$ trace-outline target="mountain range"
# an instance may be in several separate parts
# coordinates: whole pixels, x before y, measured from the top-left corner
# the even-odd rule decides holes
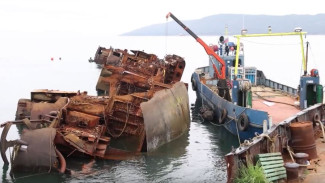
[[[208,16],[200,19],[192,20],[185,20],[183,21],[179,18],[181,21],[195,33],[198,35],[223,35],[225,32],[225,28],[227,25],[229,35],[233,35],[240,34],[240,31],[244,28],[248,30],[248,33],[268,33],[268,26],[272,26],[272,32],[289,32],[293,31],[296,27],[300,27],[309,34],[316,35],[325,35],[325,14],[307,15],[295,15],[297,14],[277,16],[273,15],[257,15],[235,14],[218,14],[216,15]],[[147,26],[128,32],[122,34],[121,36],[154,36],[177,35],[188,35],[186,31],[174,21],[168,21],[168,23],[155,24]]]

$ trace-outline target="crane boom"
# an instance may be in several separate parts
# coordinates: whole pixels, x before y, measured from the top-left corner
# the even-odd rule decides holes
[[[170,17],[172,18],[186,31],[198,42],[202,45],[208,55],[214,57],[221,65],[221,74],[218,70],[216,66],[210,58],[210,60],[212,64],[214,70],[217,76],[217,78],[222,79],[226,79],[225,72],[226,74],[225,69],[226,68],[224,60],[217,55],[208,45],[193,32],[179,20],[170,12],[166,15],[166,18]]]

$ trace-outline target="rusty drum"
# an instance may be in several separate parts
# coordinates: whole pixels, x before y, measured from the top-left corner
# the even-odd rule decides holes
[[[314,135],[313,127],[313,123],[308,121],[304,122],[299,122],[293,123],[290,125],[291,135],[290,145],[293,149],[295,153],[299,152],[303,153],[307,153],[309,156],[308,160],[317,158],[317,153]]]

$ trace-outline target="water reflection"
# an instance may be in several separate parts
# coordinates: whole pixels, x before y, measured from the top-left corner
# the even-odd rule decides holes
[[[33,174],[27,173],[15,173],[13,177],[9,179],[5,180],[4,179],[1,181],[6,182],[25,183],[42,183],[46,182],[44,181],[45,179],[47,183],[51,183],[64,182],[66,176],[58,173],[51,172],[53,173],[44,172],[42,173]]]
[[[211,141],[216,143],[216,144],[219,148],[222,155],[224,155],[228,153],[233,149],[231,148],[235,148],[239,146],[239,143],[238,138],[225,129],[224,127],[219,125],[215,125],[215,123],[207,121],[204,121],[202,117],[200,117],[200,108],[202,107],[202,103],[204,103],[200,97],[198,97],[195,102],[195,104],[191,106],[192,122],[202,123],[203,126],[205,126],[211,135],[210,138]]]
[[[8,176],[8,172],[7,174],[9,167],[9,165],[4,164],[3,167],[2,182],[7,182],[9,179],[10,178],[6,176]]]
[[[171,177],[169,175],[181,168],[183,163],[187,156],[188,151],[187,148],[189,144],[189,131],[188,131],[177,139],[169,143],[164,145],[158,149],[158,150],[151,153],[146,154],[144,157],[145,166],[144,167],[144,172],[146,176],[149,180],[154,180],[158,177],[162,180],[166,180]]]

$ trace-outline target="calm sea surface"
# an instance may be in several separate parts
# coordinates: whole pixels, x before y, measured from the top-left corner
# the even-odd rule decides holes
[[[93,57],[98,46],[111,47],[132,50],[142,50],[148,53],[153,53],[162,58],[167,54],[174,54],[184,57],[187,65],[182,80],[189,83],[191,75],[194,69],[208,64],[208,57],[202,47],[191,36],[159,37],[92,37],[72,35],[43,33],[31,33],[25,34],[5,33],[0,35],[0,123],[14,119],[18,100],[22,98],[30,98],[30,92],[34,89],[55,89],[69,91],[87,91],[91,95],[96,95],[95,87],[100,71],[95,64],[88,62],[89,57]],[[2,170],[2,182],[225,182],[227,177],[224,156],[230,151],[232,146],[238,147],[238,139],[221,128],[208,123],[202,123],[193,112],[190,130],[181,137],[149,154],[144,154],[134,159],[123,161],[95,160],[87,159],[68,159],[67,167],[77,172],[73,175],[62,175],[55,173],[35,175],[16,175],[15,180],[9,176],[10,167],[3,166],[2,159],[0,163]],[[245,60],[246,66],[254,66],[263,71],[267,77],[296,88],[299,83],[299,76],[301,72],[301,54],[298,37],[276,38],[253,38],[244,40],[245,50]],[[325,40],[325,36],[306,36],[310,44],[308,70],[318,67],[321,78],[325,72],[325,64],[322,57],[322,44]],[[12,127],[6,139],[11,140],[19,138],[16,127]],[[217,44],[217,36],[202,37],[207,44]],[[196,95],[189,86],[190,104],[199,103],[202,101],[196,101]],[[325,84],[323,78],[320,83]],[[55,61],[50,61],[52,56]],[[6,155],[9,157],[9,150]]]

